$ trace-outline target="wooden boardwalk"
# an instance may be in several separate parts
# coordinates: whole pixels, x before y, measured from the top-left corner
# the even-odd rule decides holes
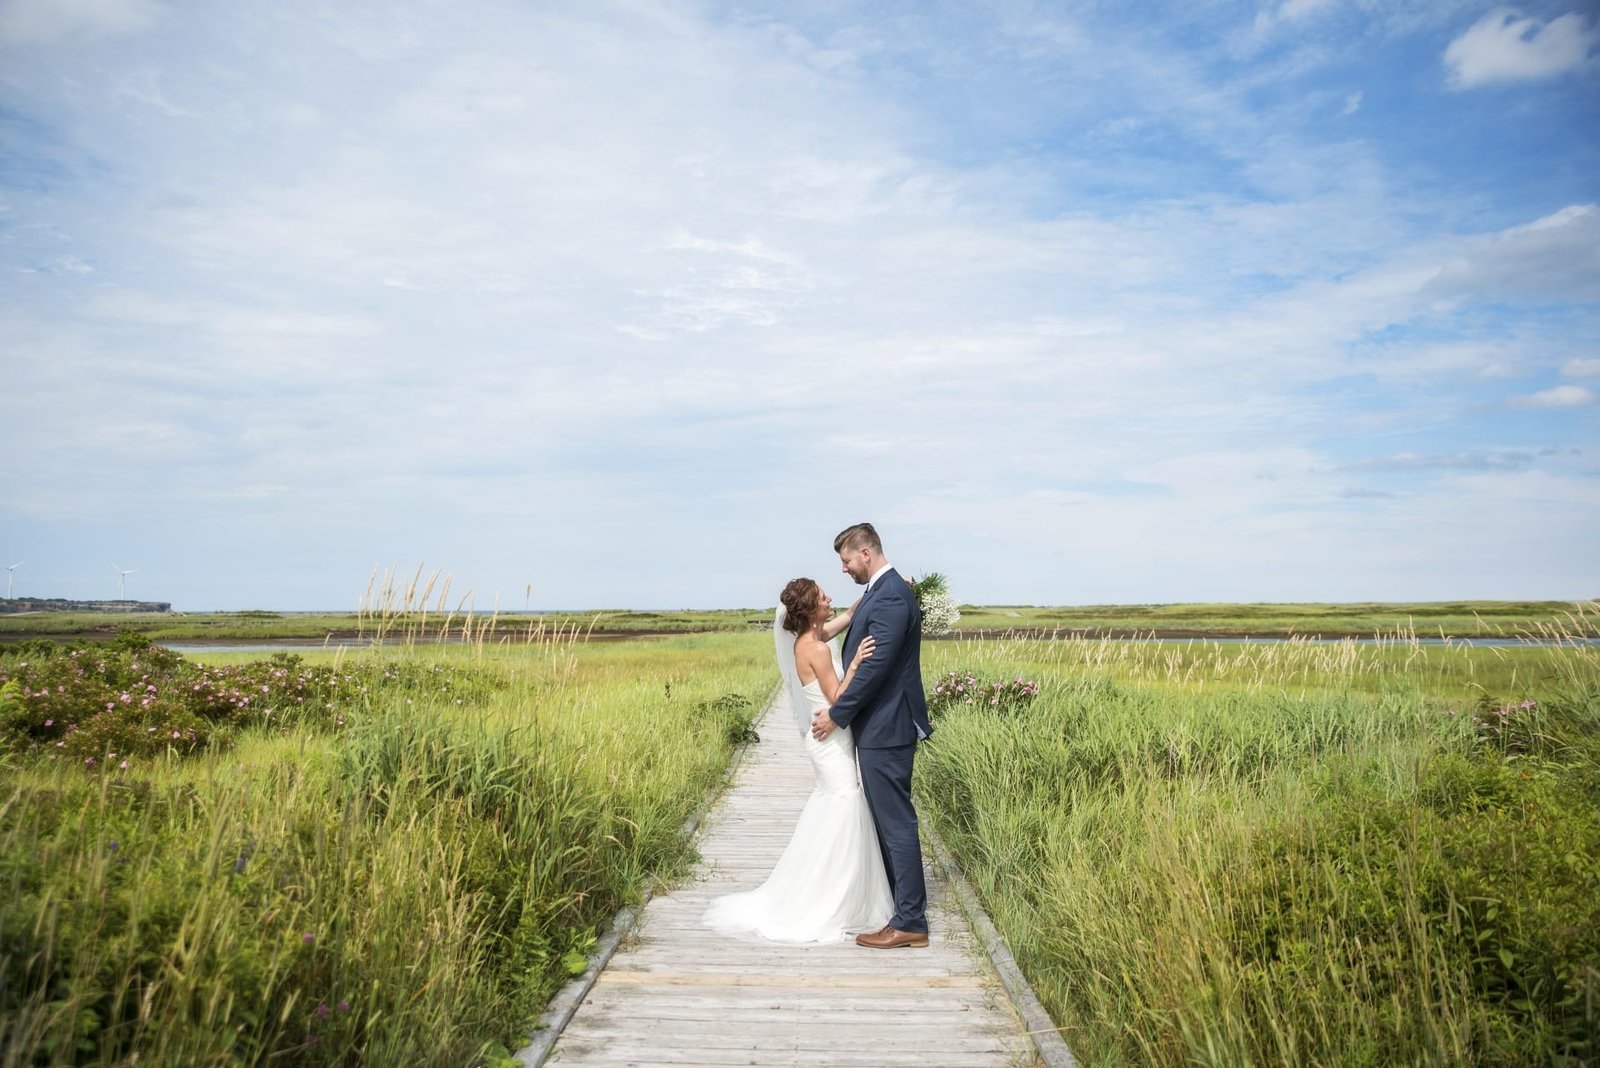
[[[556,1041],[547,1063],[565,1068],[588,1065],[937,1066],[944,1068],[1016,1068],[1038,1064],[1033,1044],[931,859],[926,864],[929,879],[931,943],[927,949],[869,950],[850,944],[794,947],[725,937],[700,926],[700,916],[713,897],[759,886],[781,853],[813,784],[810,765],[787,710],[774,706],[757,725],[761,738],[746,754],[731,787],[707,817],[697,841],[703,858],[690,885],[650,901],[632,935],[623,942]]]

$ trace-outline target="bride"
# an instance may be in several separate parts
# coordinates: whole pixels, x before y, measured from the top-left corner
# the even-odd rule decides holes
[[[812,579],[798,577],[783,589],[774,628],[777,657],[784,685],[779,698],[788,700],[815,773],[815,787],[797,822],[788,846],[761,888],[716,899],[704,914],[704,922],[725,935],[754,934],[773,941],[799,943],[839,941],[856,933],[881,930],[893,913],[893,903],[873,821],[858,781],[853,736],[847,728],[837,729],[819,743],[810,733],[812,712],[831,706],[852,679],[860,663],[871,655],[873,639],[864,639],[848,671],[843,671],[836,636],[847,627],[855,607],[830,620],[832,601]]]

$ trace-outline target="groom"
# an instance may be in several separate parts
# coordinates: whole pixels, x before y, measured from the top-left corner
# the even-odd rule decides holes
[[[873,653],[857,667],[854,679],[829,710],[819,710],[813,717],[812,732],[820,741],[838,727],[852,726],[863,788],[872,813],[894,899],[895,913],[882,931],[857,935],[856,943],[873,949],[928,946],[925,886],[916,815],[910,794],[916,742],[932,734],[920,674],[921,616],[914,591],[884,557],[881,542],[872,524],[859,523],[841,532],[833,541],[844,571],[866,589],[857,607],[841,654],[847,664],[868,633],[876,640]]]

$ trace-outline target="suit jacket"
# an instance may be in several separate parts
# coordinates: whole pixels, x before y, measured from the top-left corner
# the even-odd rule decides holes
[[[886,748],[911,744],[932,734],[920,672],[921,615],[914,592],[896,570],[890,568],[864,597],[854,616],[841,654],[847,666],[866,634],[876,639],[873,654],[864,663],[828,713],[837,725],[852,727],[857,748]]]

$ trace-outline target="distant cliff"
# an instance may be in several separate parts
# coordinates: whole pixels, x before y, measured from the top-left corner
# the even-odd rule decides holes
[[[132,613],[171,613],[171,603],[127,600],[86,601],[55,598],[0,598],[0,614],[29,612]]]

